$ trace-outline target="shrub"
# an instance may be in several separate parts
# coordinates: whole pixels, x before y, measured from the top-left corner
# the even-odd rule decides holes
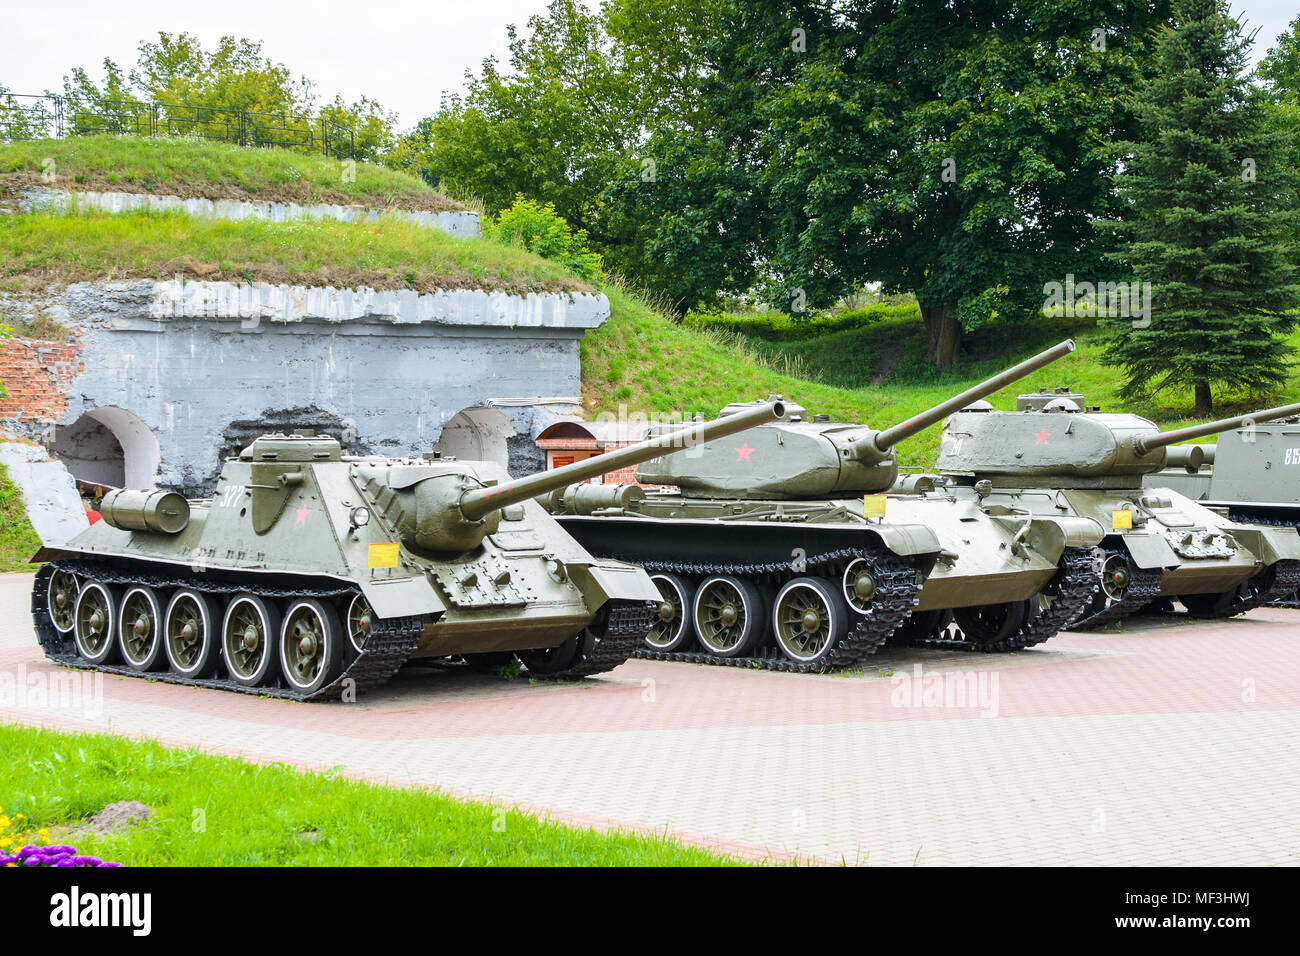
[[[576,276],[597,285],[602,285],[605,279],[600,255],[588,249],[588,237],[585,230],[572,230],[567,221],[557,213],[552,202],[540,203],[517,194],[512,205],[501,212],[494,222],[490,223],[486,231],[489,237],[524,249],[529,252],[562,263]]]

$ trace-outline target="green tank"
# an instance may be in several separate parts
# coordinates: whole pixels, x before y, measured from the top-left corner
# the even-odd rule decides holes
[[[1083,410],[1077,396],[1069,392],[1043,403],[1040,395],[1022,396],[1017,412],[998,412],[976,407],[951,417],[945,427],[936,466],[954,492],[988,507],[1006,508],[1038,518],[1072,515],[1100,522],[1107,530],[1099,572],[1100,587],[1089,610],[1071,626],[1090,627],[1117,621],[1159,599],[1177,599],[1195,616],[1220,617],[1241,613],[1268,601],[1280,590],[1293,590],[1300,573],[1300,538],[1295,531],[1248,526],[1230,520],[1168,487],[1146,486],[1144,479],[1171,466],[1195,472],[1204,456],[1201,447],[1174,444],[1235,428],[1247,419],[1263,422],[1298,413],[1300,404],[1167,432],[1139,416]]]
[[[936,622],[956,609],[963,644],[985,650],[1009,650],[1045,640],[1086,604],[1095,588],[1092,549],[1103,537],[1097,522],[1073,516],[1039,519],[937,490],[926,476],[900,476],[893,446],[942,418],[1071,352],[1074,344],[1067,341],[917,416],[884,430],[808,417],[799,406],[788,406],[790,420],[761,426],[737,441],[714,441],[645,464],[637,480],[666,488],[569,486],[548,498],[548,506],[567,530],[594,554],[638,563],[650,571],[663,596],[658,623],[638,657],[804,671],[856,666],[888,640],[908,640],[916,622]],[[721,422],[752,407],[735,403],[722,410]]]
[[[1300,529],[1300,417],[1289,416],[1285,419],[1264,423],[1251,421],[1244,427],[1223,434],[1216,444],[1180,447],[1197,448],[1203,465],[1195,471],[1188,468],[1169,468],[1144,478],[1144,486],[1168,487],[1213,509],[1226,512],[1231,519],[1241,523]],[[1275,606],[1300,607],[1300,595],[1294,592],[1268,602]]]
[[[583,676],[610,669],[627,659],[653,625],[660,592],[641,568],[591,556],[532,499],[559,487],[785,417],[780,403],[768,403],[733,418],[683,427],[626,448],[543,474],[513,480],[498,464],[439,458],[345,457],[336,439],[305,434],[262,436],[224,464],[213,498],[193,501],[168,491],[122,490],[104,497],[101,520],[63,546],[42,548],[31,600],[35,629],[46,656],[60,664],[299,700],[345,698],[383,682],[412,658],[461,658],[472,665],[496,668],[517,660],[531,673],[551,677]]]

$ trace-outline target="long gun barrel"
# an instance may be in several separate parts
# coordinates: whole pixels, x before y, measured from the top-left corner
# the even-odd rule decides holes
[[[1200,438],[1238,428],[1248,424],[1265,422],[1300,414],[1300,403],[1297,403],[1190,427],[1163,432],[1151,437],[1134,439],[1134,449],[1141,456],[1155,449],[1192,439]]]
[[[884,453],[896,443],[913,435],[971,404],[1036,371],[1074,351],[1075,347],[1073,340],[1067,340],[961,393],[906,421],[876,433],[872,437],[875,450]]]
[[[470,521],[476,521],[491,512],[618,469],[639,464],[675,451],[727,436],[764,424],[784,419],[787,412],[782,402],[772,402],[706,422],[695,423],[637,444],[603,454],[556,469],[539,473],[499,485],[467,492],[459,501],[460,512]]]

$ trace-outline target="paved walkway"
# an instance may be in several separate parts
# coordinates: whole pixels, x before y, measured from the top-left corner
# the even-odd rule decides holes
[[[44,702],[31,692],[0,697],[0,720],[69,729],[109,730],[258,759],[321,767],[346,766],[347,773],[517,804],[574,822],[662,829],[751,857],[799,855],[826,861],[877,864],[980,864],[1235,865],[1300,863],[1300,611],[1265,609],[1225,623],[1155,621],[1112,635],[1065,634],[1035,650],[1007,657],[892,650],[877,655],[878,670],[851,677],[803,676],[637,661],[581,685],[528,684],[437,668],[408,667],[389,685],[352,704],[305,705],[124,678],[103,678],[99,697]],[[42,688],[56,672],[38,652],[28,618],[30,576],[0,574],[0,671]]]

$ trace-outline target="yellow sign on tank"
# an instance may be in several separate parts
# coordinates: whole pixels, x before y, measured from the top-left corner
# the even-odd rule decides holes
[[[373,543],[368,546],[368,560],[367,567],[371,569],[386,568],[396,568],[399,564],[399,543],[394,542],[390,543]]]

